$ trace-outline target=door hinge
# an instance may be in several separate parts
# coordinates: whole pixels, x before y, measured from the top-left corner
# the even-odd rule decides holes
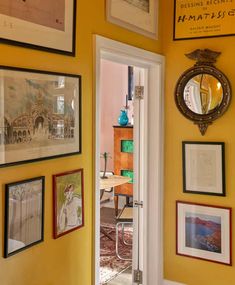
[[[140,86],[135,86],[135,98],[137,99],[141,99],[139,100],[144,99],[144,86],[142,86],[138,85]]]
[[[133,279],[134,283],[141,284],[143,283],[143,272],[140,270],[134,270],[134,281]]]
[[[133,202],[133,206],[135,207],[139,207],[143,208],[143,201],[139,201],[135,200]]]

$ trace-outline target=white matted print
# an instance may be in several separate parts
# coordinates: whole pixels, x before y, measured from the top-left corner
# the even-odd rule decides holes
[[[179,201],[176,202],[177,208],[177,254],[215,262],[230,265],[232,264],[231,259],[231,208],[227,208]]]
[[[0,135],[0,167],[38,160],[81,153],[81,76],[73,74],[66,74],[41,71],[0,66]]]
[[[21,1],[9,0],[0,0],[0,41],[9,43],[10,44],[18,45],[60,53],[71,55],[75,55],[75,26],[76,4],[76,0],[39,0],[30,1],[26,0]]]
[[[133,31],[144,35],[148,37],[156,39],[157,37],[158,8],[158,0],[106,0],[106,7],[107,19],[108,21]]]
[[[5,228],[4,257],[7,257],[43,241],[44,213],[44,183],[45,177],[42,176],[26,180],[7,184],[6,183],[5,206]]]
[[[185,141],[182,145],[183,157],[183,186],[184,192],[225,196],[225,177],[224,154],[224,143],[220,142],[189,142]]]

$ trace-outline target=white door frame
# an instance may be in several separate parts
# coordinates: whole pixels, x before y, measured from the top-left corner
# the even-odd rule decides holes
[[[95,96],[95,165],[94,169],[95,173],[95,185],[94,189],[95,197],[95,225],[94,244],[95,248],[94,253],[94,266],[95,272],[94,285],[99,285],[99,261],[100,251],[99,247],[100,239],[100,195],[99,190],[100,154],[100,73],[100,67],[101,59],[105,59],[128,65],[131,65],[144,68],[148,74],[147,91],[148,89],[147,104],[144,116],[146,119],[145,127],[146,145],[146,158],[143,167],[146,174],[145,184],[146,188],[144,192],[145,197],[144,201],[144,221],[145,229],[144,242],[143,251],[144,255],[143,262],[144,271],[143,282],[144,285],[163,285],[163,180],[163,139],[164,135],[163,130],[164,107],[163,96],[164,92],[163,88],[164,84],[164,57],[160,55],[141,49],[96,35],[94,37],[94,64]]]

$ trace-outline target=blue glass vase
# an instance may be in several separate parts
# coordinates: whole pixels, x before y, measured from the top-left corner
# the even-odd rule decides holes
[[[126,110],[121,110],[121,111],[120,115],[118,119],[118,123],[122,126],[126,126],[127,125],[129,121]]]

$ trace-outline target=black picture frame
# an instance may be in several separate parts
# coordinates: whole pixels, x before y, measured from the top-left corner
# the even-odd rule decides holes
[[[23,3],[11,3],[11,5],[18,5],[14,9],[8,10],[3,7],[0,11],[0,23],[1,27],[0,36],[0,43],[3,43],[28,48],[50,52],[71,56],[75,56],[76,50],[76,16],[77,0],[68,0],[64,6],[54,8],[52,1],[42,0],[46,3],[39,3],[48,9],[46,16],[38,14],[34,17],[34,13],[42,12],[43,11],[34,6],[36,4],[21,2]],[[10,5],[7,0],[5,5]],[[19,9],[19,5],[22,5],[21,9]],[[25,11],[26,8],[28,12],[21,13]]]
[[[4,259],[43,241],[44,239],[44,203],[45,181],[45,177],[43,176],[33,178],[11,183],[5,185],[5,220],[4,243]]]
[[[71,155],[80,154],[82,150],[81,127],[81,116],[82,79],[80,75],[45,71],[5,66],[0,66],[1,76],[0,75],[2,89],[0,101],[4,104],[4,112],[0,113],[1,130],[0,137],[0,167],[4,167],[9,166]]]
[[[189,141],[182,141],[182,155],[183,177],[183,193],[202,194],[220,196],[226,196],[225,169],[225,142],[211,142]]]

